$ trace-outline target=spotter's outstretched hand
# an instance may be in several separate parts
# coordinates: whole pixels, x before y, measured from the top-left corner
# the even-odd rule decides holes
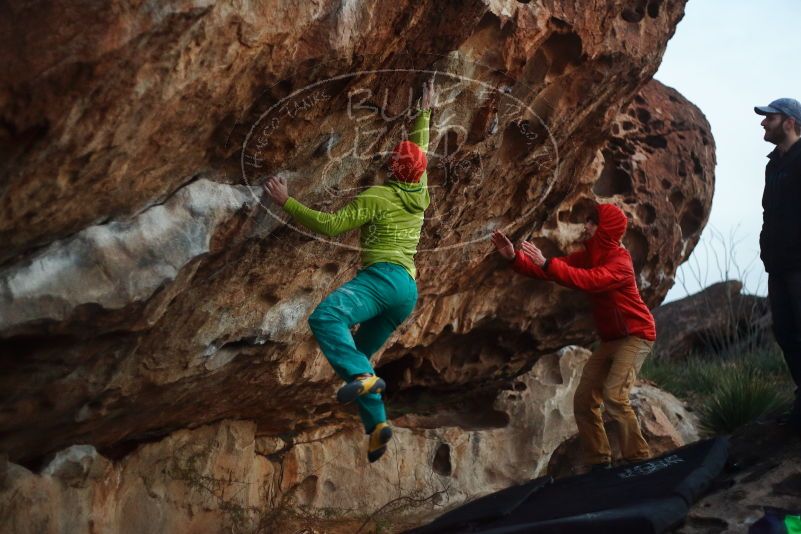
[[[504,258],[511,261],[515,258],[515,251],[512,243],[505,234],[498,230],[495,230],[492,235],[491,239],[495,247]]]
[[[538,247],[530,242],[524,241],[521,245],[521,250],[526,256],[530,258],[533,263],[541,267],[545,264],[546,258]]]

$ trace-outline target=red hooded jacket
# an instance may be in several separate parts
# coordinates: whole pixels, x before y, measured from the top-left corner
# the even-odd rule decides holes
[[[556,282],[564,286],[589,292],[593,305],[593,315],[600,338],[607,341],[633,335],[651,341],[657,339],[654,319],[641,297],[637,287],[631,254],[619,243],[626,230],[628,221],[622,210],[610,204],[600,204],[598,208],[598,228],[594,235],[586,244],[585,250],[561,258],[553,258],[547,263],[547,272],[535,264],[521,251],[517,251],[513,266],[515,271],[528,276]]]

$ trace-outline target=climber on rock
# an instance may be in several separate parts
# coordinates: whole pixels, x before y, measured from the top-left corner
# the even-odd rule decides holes
[[[650,458],[650,449],[643,437],[635,414],[630,405],[629,394],[643,362],[651,350],[656,336],[655,321],[639,293],[631,257],[621,243],[628,221],[623,211],[613,205],[602,204],[587,218],[581,238],[585,245],[584,249],[564,257],[545,258],[541,250],[530,242],[523,242],[517,252],[510,240],[500,230],[493,233],[492,242],[501,255],[509,261],[516,272],[532,277],[550,281],[589,293],[594,319],[601,342],[586,363],[574,399],[574,410],[585,466],[590,471],[611,467],[611,451],[600,410],[602,400],[607,412],[618,425],[622,458],[629,463]]]
[[[424,219],[424,212],[430,202],[426,173],[431,106],[435,98],[433,80],[425,84],[420,106],[409,139],[395,145],[389,161],[391,175],[385,184],[371,187],[361,193],[343,208],[333,213],[314,211],[289,196],[286,181],[278,177],[271,177],[264,186],[267,194],[298,222],[311,230],[331,237],[360,227],[362,268],[355,277],[328,295],[309,316],[308,323],[323,353],[339,376],[346,382],[337,392],[337,400],[342,403],[357,402],[364,427],[368,436],[368,460],[373,463],[383,455],[392,436],[381,395],[387,385],[375,373],[369,359],[411,313],[417,301],[416,272],[414,260]],[[359,324],[355,335],[350,329]]]

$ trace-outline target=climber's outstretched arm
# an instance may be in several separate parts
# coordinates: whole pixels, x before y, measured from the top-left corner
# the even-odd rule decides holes
[[[436,103],[437,95],[433,78],[424,84],[422,97],[420,103],[420,109],[409,135],[409,140],[413,142],[422,148],[424,152],[428,152],[430,133],[430,127],[431,109]],[[420,183],[423,187],[427,187],[427,171],[425,171],[420,178]]]
[[[424,84],[422,97],[420,103],[420,109],[409,136],[409,140],[421,147],[424,151],[428,151],[430,132],[429,134],[431,109],[435,102],[436,96],[433,79]]]
[[[327,213],[311,209],[289,195],[286,180],[282,178],[273,176],[264,185],[265,192],[299,223],[311,230],[332,237],[352,229],[359,228],[370,220],[376,213],[376,208],[372,205],[375,201],[374,195],[369,190],[365,191],[341,209],[333,213]]]

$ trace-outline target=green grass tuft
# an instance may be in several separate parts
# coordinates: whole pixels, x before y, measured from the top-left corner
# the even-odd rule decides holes
[[[719,354],[693,355],[682,361],[646,360],[641,371],[641,376],[655,383],[663,389],[688,402],[699,414],[702,430],[709,434],[729,433],[753,421],[780,413],[788,408],[792,398],[793,384],[782,355],[777,347],[773,346],[733,356],[723,356]]]
[[[789,388],[778,387],[773,377],[744,366],[724,374],[721,379],[700,407],[699,414],[702,430],[709,434],[718,434],[731,433],[755,420],[777,415],[790,407],[791,397]]]

